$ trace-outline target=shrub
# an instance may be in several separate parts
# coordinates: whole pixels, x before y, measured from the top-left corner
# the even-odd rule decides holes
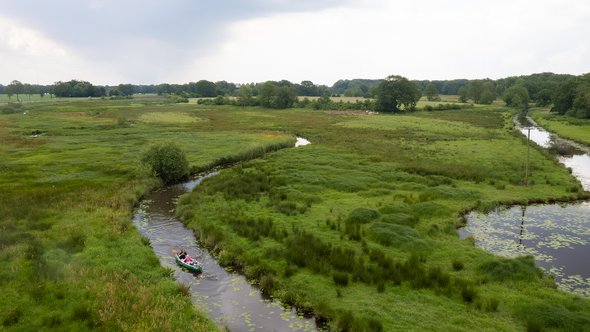
[[[525,256],[512,259],[507,259],[497,258],[491,261],[486,262],[480,265],[478,271],[490,277],[491,279],[499,281],[512,280],[533,280],[542,276],[542,272],[539,268],[535,266],[534,258],[531,256]]]
[[[19,103],[9,103],[3,106],[0,106],[0,114],[10,114],[19,113],[23,111],[23,105]]]
[[[378,212],[374,210],[365,208],[357,208],[350,213],[347,219],[347,223],[356,224],[365,224],[370,222],[376,219],[380,216]]]
[[[373,239],[382,245],[399,247],[417,250],[422,250],[428,248],[428,243],[420,235],[416,230],[407,226],[378,222],[370,226],[370,234]]]
[[[153,145],[143,154],[141,161],[150,167],[151,171],[165,183],[167,184],[179,181],[187,177],[189,173],[189,164],[185,154],[175,143],[169,142],[167,143],[161,143]]]

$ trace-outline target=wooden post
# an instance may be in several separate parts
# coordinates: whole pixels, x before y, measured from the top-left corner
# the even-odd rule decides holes
[[[528,186],[528,182],[529,164],[529,160],[530,142],[530,127],[528,127],[527,142],[527,149],[525,167],[525,186]]]

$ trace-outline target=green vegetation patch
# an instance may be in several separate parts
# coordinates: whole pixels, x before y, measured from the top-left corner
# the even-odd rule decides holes
[[[371,237],[377,242],[383,245],[388,246],[400,247],[408,250],[417,251],[421,251],[427,248],[428,244],[420,235],[416,230],[410,227],[402,225],[379,222],[371,225],[369,229]]]
[[[510,259],[496,258],[496,259],[483,263],[478,267],[479,271],[496,281],[515,280],[531,281],[539,278],[543,275],[542,270],[535,266],[535,262],[533,256],[523,256],[518,258]]]
[[[204,120],[192,115],[187,113],[165,112],[150,112],[139,115],[139,121],[150,124],[165,124],[169,125],[180,124],[189,124],[198,122]]]

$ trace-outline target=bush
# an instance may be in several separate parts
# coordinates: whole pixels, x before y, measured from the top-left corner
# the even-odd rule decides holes
[[[8,103],[5,105],[0,107],[0,114],[10,114],[19,113],[23,111],[23,105],[19,103]]]
[[[347,223],[356,224],[365,224],[370,222],[378,218],[379,218],[380,214],[376,211],[371,209],[363,208],[357,208],[350,213],[347,219]]]
[[[185,153],[175,143],[169,142],[167,143],[161,143],[153,145],[143,154],[141,161],[149,167],[155,176],[159,177],[166,184],[177,182],[187,177],[189,173],[189,165]]]
[[[507,259],[497,258],[491,261],[486,262],[480,265],[478,271],[488,276],[494,280],[500,281],[511,280],[533,280],[542,277],[542,272],[539,268],[535,266],[534,258],[531,256],[525,256],[512,259]]]

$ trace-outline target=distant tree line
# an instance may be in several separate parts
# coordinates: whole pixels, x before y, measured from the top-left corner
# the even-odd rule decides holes
[[[225,81],[215,82],[204,80],[182,84],[135,85],[131,84],[120,84],[116,86],[108,86],[94,85],[86,81],[74,80],[63,82],[57,82],[52,85],[35,85],[13,81],[6,86],[0,85],[0,93],[8,94],[9,100],[22,101],[27,95],[30,100],[33,94],[61,97],[103,97],[107,96],[127,98],[135,94],[152,94],[177,96],[181,100],[188,98],[215,98],[202,103],[230,103],[242,106],[261,106],[273,108],[304,107],[323,109],[330,107],[345,109],[362,106],[361,110],[396,111],[403,109],[413,109],[415,105],[413,101],[418,93],[409,87],[414,87],[430,101],[440,101],[440,95],[459,95],[459,101],[466,103],[491,104],[500,97],[510,106],[526,109],[532,101],[538,106],[551,106],[554,112],[582,118],[590,118],[590,74],[578,76],[563,74],[539,73],[530,75],[509,77],[495,80],[488,79],[420,80],[411,81],[404,78],[366,79],[339,80],[330,87],[316,84],[308,80],[296,84],[286,80],[256,83],[238,84]],[[404,86],[405,96],[410,99],[385,97],[383,87],[390,84],[392,79],[397,81],[396,87]],[[376,101],[371,108],[368,104],[374,101],[355,103],[336,103],[328,102],[330,96],[342,96],[372,98]],[[394,100],[397,107],[384,106]],[[296,98],[300,97],[321,97],[313,99]]]

